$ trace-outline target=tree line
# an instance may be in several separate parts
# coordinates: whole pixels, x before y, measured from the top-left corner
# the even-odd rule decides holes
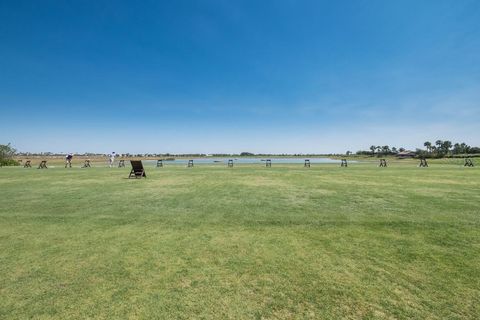
[[[480,147],[474,147],[470,146],[463,142],[459,143],[452,144],[452,142],[448,140],[437,140],[433,143],[427,141],[423,144],[426,150],[421,149],[417,149],[418,153],[423,156],[438,157],[442,157],[460,155],[465,155],[480,154]]]
[[[387,145],[383,146],[377,146],[373,145],[371,146],[370,146],[369,150],[361,150],[356,152],[357,155],[368,155],[375,156],[375,155],[379,156],[392,155],[396,155],[401,152],[405,152],[406,150],[405,148],[401,147],[399,148],[395,147],[391,147]]]
[[[424,142],[425,149],[418,148],[414,151],[410,151],[417,156],[426,157],[437,158],[462,155],[469,155],[480,154],[480,147],[472,147],[463,142],[454,144],[448,140],[436,140],[435,143],[428,141]],[[397,148],[386,145],[384,146],[379,146],[371,145],[369,150],[361,150],[356,152],[357,155],[383,156],[390,155],[396,155],[407,151],[404,147]]]
[[[415,151],[409,151],[412,155],[421,157],[434,158],[464,156],[480,156],[480,147],[476,147],[470,146],[463,142],[459,143],[453,143],[448,140],[436,140],[435,143],[428,141],[423,143],[424,149],[417,148]],[[133,154],[127,153],[118,155],[124,157],[179,157],[203,157],[207,156],[220,157],[233,157],[238,156],[242,157],[249,156],[335,156],[339,154],[272,154],[262,153],[243,152],[236,154],[217,153],[208,155],[200,153],[196,154],[173,154],[169,153],[139,154]],[[0,166],[15,165],[19,165],[13,156],[32,156],[36,155],[51,156],[59,156],[62,154],[47,152],[38,154],[28,153],[20,153],[8,143],[7,145],[0,144]],[[398,155],[407,151],[404,147],[391,147],[387,145],[381,146],[371,145],[369,150],[361,150],[356,152],[357,155],[372,156],[377,156]],[[85,153],[82,155],[93,156],[102,156],[101,154],[89,153]],[[346,152],[347,155],[352,154],[351,150]]]

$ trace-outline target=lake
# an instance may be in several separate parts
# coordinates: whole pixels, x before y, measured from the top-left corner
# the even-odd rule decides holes
[[[164,165],[173,164],[178,164],[187,165],[189,160],[193,160],[194,164],[219,164],[226,165],[229,159],[233,159],[235,164],[264,164],[266,159],[271,159],[272,165],[277,164],[304,164],[305,159],[309,159],[311,164],[319,163],[317,164],[326,164],[330,163],[333,164],[340,163],[340,160],[338,160],[327,158],[266,158],[268,157],[262,158],[218,158],[211,157],[205,158],[177,159],[170,161],[163,161]],[[148,166],[151,165],[156,166],[157,160],[143,160],[143,163]]]

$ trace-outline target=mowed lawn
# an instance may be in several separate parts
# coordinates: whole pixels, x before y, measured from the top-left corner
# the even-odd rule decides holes
[[[313,165],[308,169],[300,165],[287,165],[265,168],[259,165],[242,165],[229,169],[222,165],[198,165],[193,168],[172,165],[159,169],[147,167],[147,180],[126,180],[130,168],[50,168],[46,170],[0,167],[0,319],[7,319],[148,319],[478,319],[480,312],[480,169],[451,164],[434,163],[428,168],[418,168],[415,161],[379,169],[375,163],[353,164],[346,169],[335,165]]]

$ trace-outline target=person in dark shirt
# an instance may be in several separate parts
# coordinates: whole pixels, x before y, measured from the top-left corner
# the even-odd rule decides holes
[[[73,158],[73,154],[70,153],[66,155],[65,160],[65,167],[66,169],[68,165],[71,168],[72,167],[71,162]]]

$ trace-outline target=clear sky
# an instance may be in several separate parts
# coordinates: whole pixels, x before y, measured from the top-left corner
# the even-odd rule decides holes
[[[21,151],[89,152],[201,152],[208,153],[249,151],[253,152],[322,153],[366,149],[372,144],[411,148],[420,147],[425,140],[447,139],[480,146],[480,1],[443,0],[361,1],[202,0],[194,1],[44,1],[0,0],[0,143],[10,142]]]

